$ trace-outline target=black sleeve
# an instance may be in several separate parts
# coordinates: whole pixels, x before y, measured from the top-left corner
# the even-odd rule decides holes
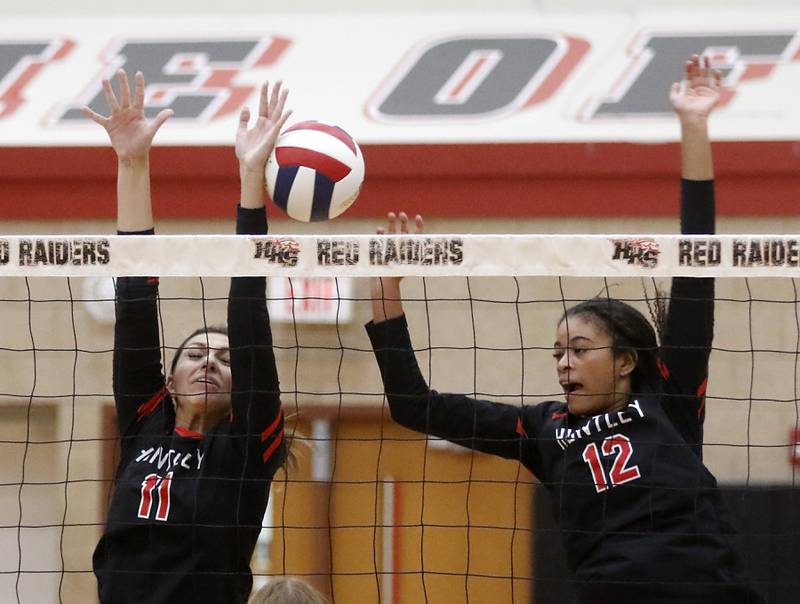
[[[708,363],[713,339],[714,319],[714,278],[675,277],[672,281],[669,308],[664,328],[661,353],[662,375],[666,379],[670,395],[666,400],[666,411],[689,443],[698,446],[702,443],[702,425],[705,414],[705,392],[708,374]],[[714,182],[681,180],[681,233],[686,234],[715,234],[715,211]]]
[[[366,325],[382,378],[392,417],[398,423],[412,430],[442,438],[466,447],[510,459],[520,460],[522,455],[523,439],[526,433],[526,417],[522,407],[474,399],[465,395],[440,393],[430,390],[421,373],[412,347],[405,316],[377,323],[371,322]]]
[[[233,427],[237,433],[248,435],[257,445],[260,461],[273,471],[282,463],[284,454],[283,431],[283,416],[281,411],[279,383],[265,294],[266,277],[233,277],[231,281],[228,305],[228,323],[231,358]],[[266,209],[247,209],[239,207],[237,211],[237,234],[267,234]]]
[[[165,382],[162,369],[157,311],[158,278],[134,277],[121,277],[116,280],[116,314],[113,362],[113,388],[120,434],[125,435],[137,420],[153,411],[163,398]],[[138,233],[120,232],[121,235],[148,235],[154,232],[150,230]]]

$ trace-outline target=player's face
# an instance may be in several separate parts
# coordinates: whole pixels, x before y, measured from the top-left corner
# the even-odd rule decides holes
[[[575,415],[592,415],[623,408],[627,403],[630,390],[630,375],[635,365],[635,360],[630,353],[615,355],[612,349],[612,336],[594,322],[582,316],[568,316],[558,325],[554,347],[559,382],[565,394],[569,412]]]
[[[190,339],[186,344],[177,361],[168,385],[177,405],[181,407],[182,414],[212,419],[212,423],[228,414],[230,408],[231,378],[229,343],[227,335],[216,333],[201,333]]]

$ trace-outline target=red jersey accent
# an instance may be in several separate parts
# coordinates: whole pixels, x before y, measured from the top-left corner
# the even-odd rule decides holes
[[[661,359],[662,358],[657,357],[656,362],[658,369],[662,376],[665,380],[669,379],[670,375],[669,369],[666,365]]]
[[[182,437],[185,437],[197,439],[203,439],[205,434],[187,429],[182,427],[176,426],[174,429],[174,433]]]
[[[559,419],[564,417],[568,414],[565,412],[553,412],[551,416],[551,419]]]
[[[275,439],[270,445],[264,452],[262,458],[264,463],[266,463],[273,453],[275,451],[282,441],[283,435],[283,431],[281,430]]]
[[[517,420],[516,432],[521,436],[528,438],[528,434],[527,433],[522,425],[521,418],[518,417]]]
[[[706,399],[705,397],[707,386],[708,377],[706,377],[703,381],[698,388],[697,392],[697,396],[700,397],[700,404],[697,413],[697,417],[700,418],[704,408]]]
[[[278,414],[275,419],[261,434],[261,442],[264,442],[271,434],[275,429],[279,423],[282,418],[282,409],[280,409]]]
[[[153,412],[162,401],[166,393],[166,388],[163,387],[147,401],[143,403],[138,407],[136,420],[138,421]]]
[[[145,281],[149,284],[158,284],[159,282],[159,277],[148,277]]]

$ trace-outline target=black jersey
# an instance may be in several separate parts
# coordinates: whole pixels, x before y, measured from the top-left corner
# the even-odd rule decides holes
[[[232,387],[230,415],[204,435],[176,428],[173,402],[166,388],[162,370],[157,311],[157,278],[118,278],[113,378],[121,445],[121,452],[106,528],[92,558],[102,603],[246,602],[252,586],[250,563],[267,503],[271,479],[284,458],[283,427],[278,380],[265,297],[265,277],[241,277],[231,279],[228,307],[228,322]],[[264,234],[267,230],[265,210],[238,209],[237,233]]]
[[[733,530],[714,478],[702,462],[702,430],[708,361],[713,333],[714,279],[673,278],[669,306],[660,353],[660,375],[631,395],[626,409],[583,418],[569,414],[566,403],[553,401],[531,406],[508,405],[430,390],[418,367],[404,317],[367,326],[384,383],[393,419],[404,426],[484,452],[519,461],[536,475],[553,496],[553,513],[561,529],[570,568],[574,571],[579,598],[585,602],[759,602],[758,596],[751,591],[733,545]],[[714,232],[713,182],[682,181],[682,231],[687,234]]]

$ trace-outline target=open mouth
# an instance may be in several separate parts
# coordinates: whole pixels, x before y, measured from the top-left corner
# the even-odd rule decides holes
[[[561,384],[562,388],[565,394],[569,394],[573,393],[582,387],[582,384],[575,382],[566,382]]]

